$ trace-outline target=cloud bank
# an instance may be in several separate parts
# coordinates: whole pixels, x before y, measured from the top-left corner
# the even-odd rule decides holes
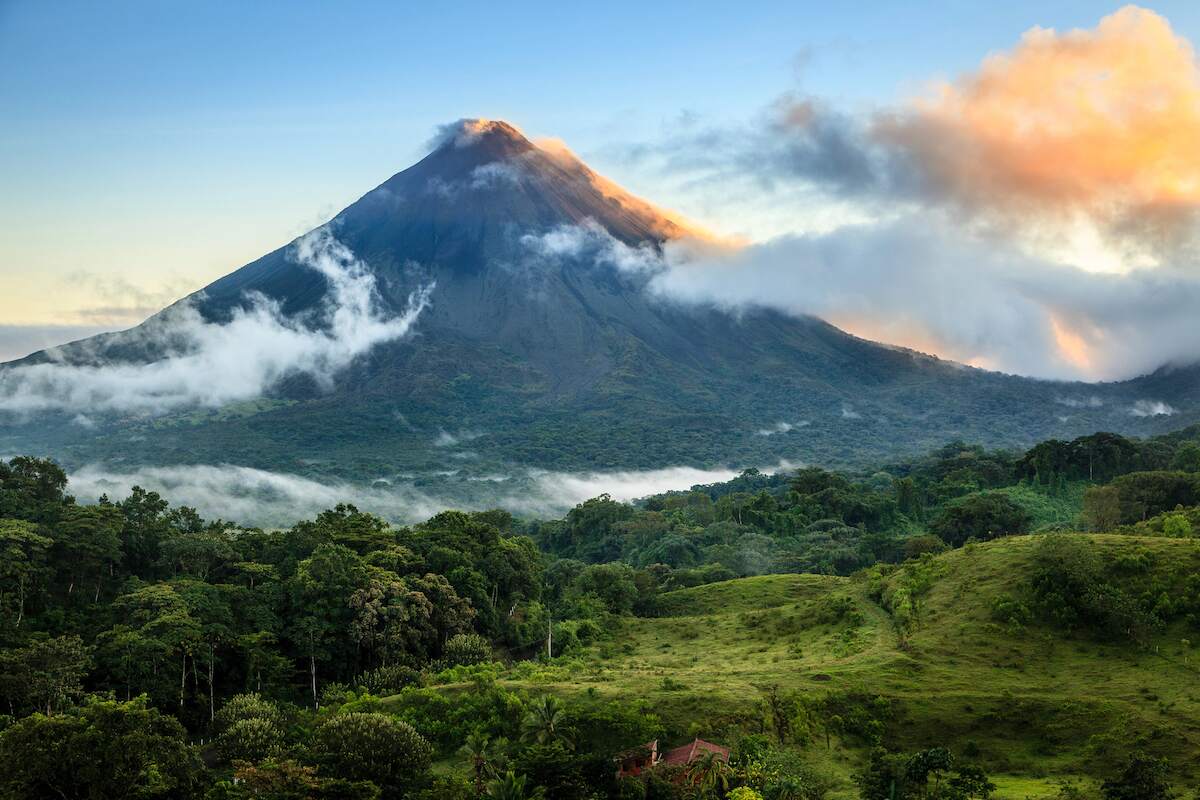
[[[133,362],[94,364],[46,363],[0,370],[0,411],[21,414],[44,411],[159,413],[187,406],[217,407],[232,402],[259,397],[285,378],[297,374],[311,375],[320,385],[329,385],[335,374],[375,345],[405,336],[429,301],[432,284],[413,293],[403,314],[387,317],[377,310],[376,280],[369,269],[323,227],[297,240],[290,251],[295,262],[322,274],[329,284],[324,304],[311,319],[285,318],[277,305],[261,295],[252,297],[248,308],[236,310],[228,323],[207,323],[190,301],[175,305],[142,329],[123,334],[123,344],[169,345],[166,356],[148,363]]]
[[[681,260],[668,253],[649,289],[667,298],[728,308],[766,307],[790,313],[815,315],[866,338],[903,345],[982,367],[1046,378],[1115,379],[1149,372],[1166,363],[1188,363],[1200,356],[1200,326],[1195,325],[1195,309],[1200,308],[1200,275],[1175,268],[1142,269],[1123,274],[1098,274],[1034,258],[993,237],[967,235],[940,215],[920,214],[881,224],[847,226],[825,235],[785,236],[761,244]]]
[[[173,503],[195,507],[203,516],[263,527],[284,527],[341,503],[349,503],[398,523],[418,523],[447,508],[481,509],[502,507],[525,517],[557,517],[579,503],[605,492],[624,502],[656,493],[727,480],[739,474],[735,470],[674,467],[644,471],[568,473],[535,470],[462,479],[463,486],[455,487],[455,471],[444,473],[438,489],[419,489],[403,480],[378,481],[368,486],[326,479],[315,479],[233,465],[193,465],[116,469],[93,465],[70,474],[70,491],[82,501],[93,501],[106,493],[112,501],[125,497],[134,485],[158,492]],[[782,463],[774,469],[790,469],[793,465]],[[479,488],[484,482],[492,487],[486,491]]]
[[[1166,19],[1148,10],[1130,5],[1103,19],[1095,29],[1060,32],[1035,26],[1010,51],[989,55],[976,70],[936,84],[906,104],[859,115],[845,114],[814,97],[786,96],[777,100],[760,129],[737,139],[752,144],[758,158],[744,152],[737,157],[742,168],[801,178],[845,196],[916,203],[952,209],[971,221],[1043,238],[1095,236],[1127,257],[1154,258],[1192,248],[1200,201],[1200,70],[1191,44],[1174,32]]]
[[[818,226],[798,217],[790,232],[750,246],[681,255],[669,252],[651,286],[664,297],[736,308],[763,307],[818,316],[857,334],[993,369],[1045,378],[1120,379],[1200,359],[1200,327],[1193,322],[1200,290],[1196,234],[1200,227],[1200,71],[1193,48],[1160,15],[1131,5],[1101,20],[1094,29],[1060,32],[1034,27],[1010,50],[989,55],[976,69],[933,86],[912,100],[865,112],[847,112],[819,98],[790,95],[777,99],[753,125],[707,129],[682,120],[660,145],[631,150],[629,157],[660,160],[665,170],[726,194],[748,181],[782,200],[802,188],[839,213]]]

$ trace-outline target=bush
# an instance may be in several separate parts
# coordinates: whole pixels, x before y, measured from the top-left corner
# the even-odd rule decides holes
[[[357,686],[367,689],[371,694],[383,697],[399,693],[402,689],[420,682],[421,674],[417,669],[404,665],[394,665],[378,668],[361,674],[354,680]]]
[[[253,719],[265,720],[281,730],[286,726],[285,716],[277,705],[255,693],[248,693],[234,696],[217,712],[213,720],[212,729],[219,736],[239,721]]]
[[[759,792],[747,787],[738,787],[729,792],[726,796],[727,800],[763,800],[763,796]]]
[[[443,653],[443,659],[447,666],[467,665],[467,666],[490,661],[492,657],[492,649],[490,643],[484,638],[476,634],[457,634],[449,639],[445,646]]]
[[[404,787],[425,774],[431,763],[433,748],[412,726],[394,717],[379,713],[351,713],[336,715],[323,722],[315,731],[312,744],[313,755],[335,775],[346,779],[372,781],[384,789]]]
[[[260,718],[248,718],[238,720],[224,730],[216,739],[216,748],[223,761],[227,763],[238,761],[257,763],[282,752],[284,741],[284,734],[271,720]]]
[[[1031,621],[1031,612],[1026,604],[1006,594],[996,597],[992,604],[992,617],[995,621],[1006,624],[1010,629],[1019,630]]]
[[[1101,788],[1105,800],[1170,800],[1175,796],[1168,781],[1168,765],[1165,759],[1155,758],[1139,753],[1132,756],[1119,776],[1104,782]]]

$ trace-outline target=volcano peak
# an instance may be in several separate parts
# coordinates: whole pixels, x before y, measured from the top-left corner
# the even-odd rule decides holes
[[[435,151],[468,149],[482,151],[495,158],[506,158],[523,154],[536,149],[526,136],[515,126],[505,121],[479,118],[464,118],[443,126],[434,139]]]

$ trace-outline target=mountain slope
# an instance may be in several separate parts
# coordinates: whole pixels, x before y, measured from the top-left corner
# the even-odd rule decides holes
[[[830,734],[820,726],[805,732],[798,721],[793,744],[803,762],[818,766],[836,780],[832,797],[858,797],[850,778],[863,764],[872,745],[863,722],[878,719],[880,742],[904,753],[942,745],[983,766],[1000,787],[999,798],[1058,797],[1060,779],[1079,779],[1093,788],[1112,774],[1125,754],[1139,749],[1170,759],[1179,785],[1194,783],[1200,735],[1191,624],[1179,618],[1144,643],[1099,638],[1085,630],[1068,631],[1032,618],[1021,624],[999,622],[996,610],[1003,602],[1031,604],[1030,576],[1043,535],[1003,538],[941,554],[924,566],[931,580],[916,625],[903,634],[866,573],[853,578],[820,575],[763,575],[660,594],[658,618],[624,618],[614,634],[533,675],[515,668],[500,678],[506,686],[556,694],[580,703],[644,702],[664,721],[671,742],[697,736],[728,744],[763,722],[765,689],[774,685],[782,696],[795,691],[814,701],[833,697],[845,727]],[[1149,582],[1178,591],[1198,562],[1191,540],[1094,534],[1049,534],[1074,541],[1094,554],[1128,592],[1140,593]],[[881,579],[884,595],[922,565],[912,561]],[[1149,565],[1133,576],[1122,565],[1133,558]]]
[[[687,227],[601,178],[562,148],[536,146],[504,122],[468,121],[452,129],[429,156],[380,185],[333,218],[326,228],[370,268],[382,310],[398,314],[421,285],[434,287],[412,335],[376,345],[339,373],[331,387],[295,373],[273,387],[266,401],[178,411],[162,416],[110,415],[91,428],[63,424],[71,415],[9,420],[0,430],[2,449],[49,451],[71,465],[114,456],[149,463],[231,463],[370,478],[456,469],[477,477],[514,464],[561,469],[623,469],[685,464],[762,465],[784,459],[840,464],[924,450],[954,438],[1017,446],[1052,436],[1070,437],[1100,429],[1146,434],[1197,420],[1197,370],[1164,372],[1139,381],[1095,386],[1044,382],[990,373],[858,339],[816,319],[752,310],[736,316],[711,308],[683,306],[645,292],[646,269],[665,240],[691,234]],[[313,314],[331,289],[326,275],[301,265],[288,245],[232,273],[188,299],[207,320],[220,325],[265,296],[293,319]],[[162,359],[169,312],[126,334],[111,334],[21,361],[87,364]],[[1166,404],[1179,414],[1135,416],[1137,401]]]

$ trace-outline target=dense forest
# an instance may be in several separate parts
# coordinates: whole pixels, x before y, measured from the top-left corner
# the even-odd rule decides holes
[[[1189,538],[1200,527],[1200,430],[1141,441],[1103,433],[1013,453],[954,443],[916,460],[848,474],[809,468],[772,476],[750,470],[731,481],[621,504],[605,496],[586,501],[558,521],[517,520],[505,511],[445,512],[412,527],[397,527],[347,504],[283,530],[250,529],[200,515],[141,488],[120,500],[71,498],[65,473],[52,461],[22,456],[0,464],[0,704],[0,797],[415,798],[823,798],[836,788],[798,744],[837,740],[850,749],[855,792],[866,798],[969,798],[992,794],[988,759],[952,740],[909,749],[887,733],[883,698],[862,691],[819,694],[765,685],[720,727],[732,753],[618,779],[613,759],[649,741],[709,731],[702,706],[679,718],[629,698],[561,697],[547,678],[591,651],[612,655],[632,620],[669,619],[701,588],[769,575],[855,576],[872,606],[835,593],[798,608],[796,625],[827,626],[850,649],[867,613],[885,614],[901,647],[910,647],[944,554],[1002,537],[1043,533],[1020,595],[996,597],[988,624],[1011,632],[1038,623],[1063,635],[1145,649],[1160,631],[1200,627],[1200,583],[1185,572],[1151,573],[1146,551],[1121,554],[1127,580],[1114,578],[1077,531],[1117,532],[1132,537]],[[1109,799],[1170,797],[1164,758],[1132,750],[1109,753],[1106,780],[1095,789]],[[1090,796],[1079,786],[1063,784],[1064,798]],[[671,693],[673,676],[663,674],[656,689]],[[756,627],[754,614],[743,614],[739,626]]]

